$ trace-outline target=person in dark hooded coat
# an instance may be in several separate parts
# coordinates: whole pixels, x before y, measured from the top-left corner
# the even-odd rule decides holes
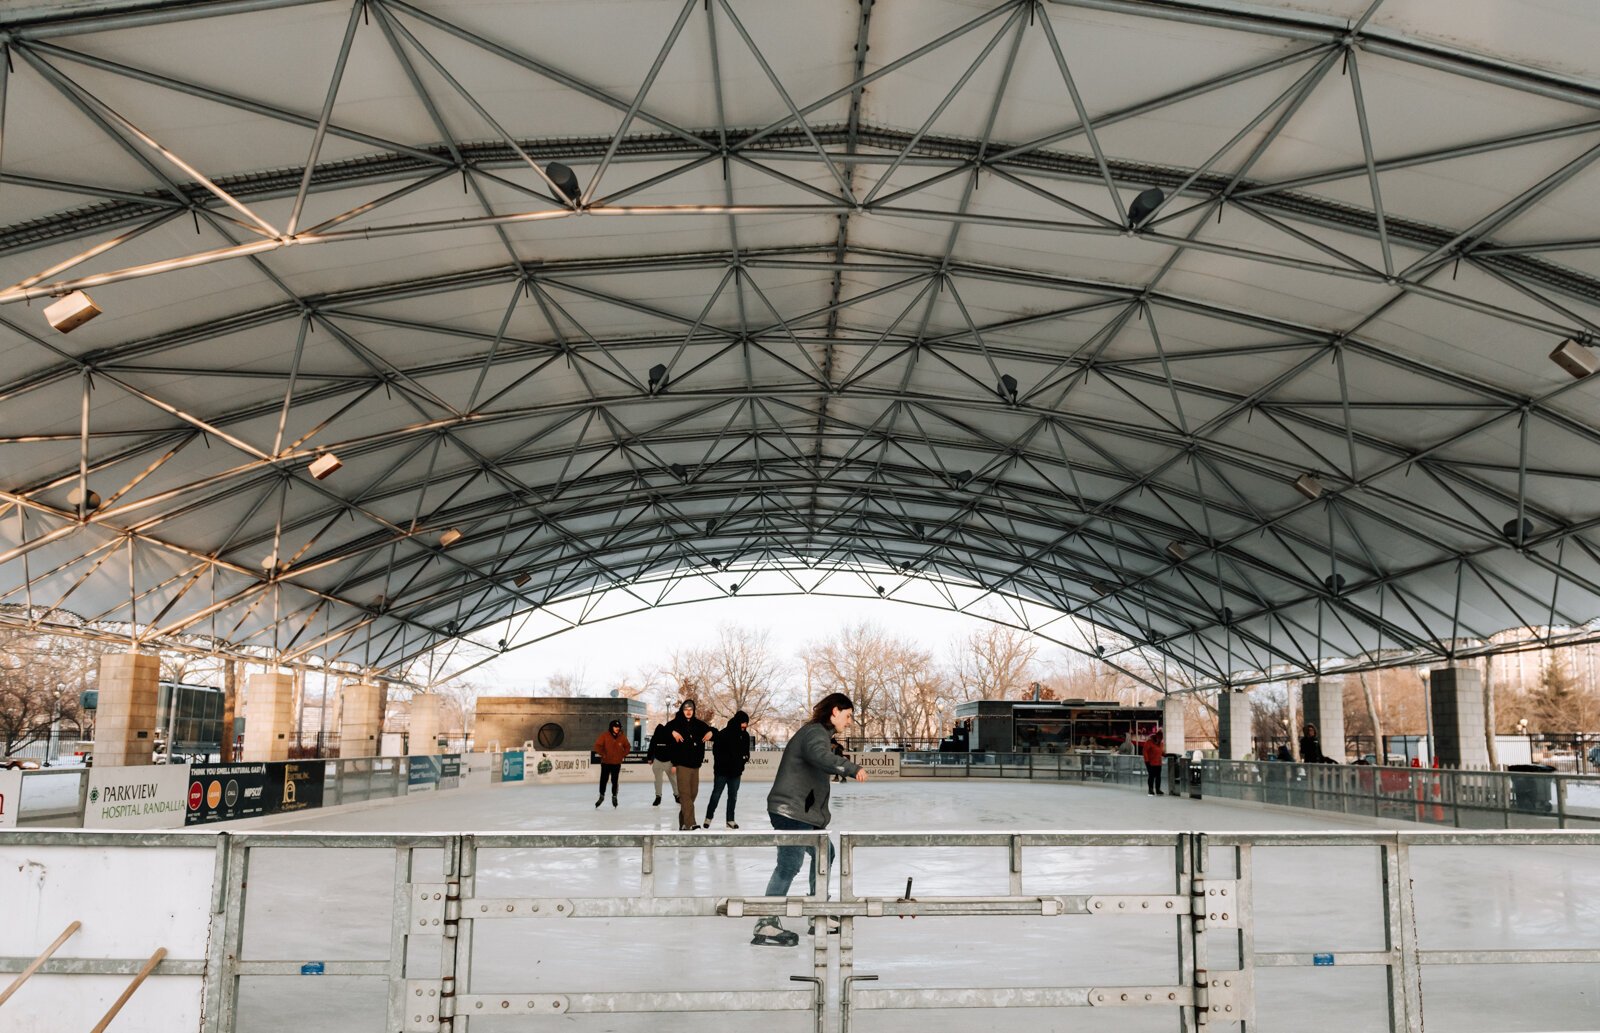
[[[733,717],[725,728],[713,740],[714,784],[706,814],[705,827],[709,829],[725,787],[728,793],[726,824],[727,829],[739,829],[735,819],[736,801],[743,771],[749,759],[751,750],[751,737],[748,732],[748,715],[741,709]]]

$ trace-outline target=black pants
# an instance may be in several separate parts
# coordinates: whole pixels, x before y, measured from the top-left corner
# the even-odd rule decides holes
[[[1161,792],[1161,780],[1162,766],[1158,764],[1154,765],[1146,764],[1147,774],[1147,791],[1151,793],[1157,793]]]
[[[602,764],[600,765],[599,788],[599,795],[603,798],[607,781],[610,780],[612,796],[617,797],[621,764]]]

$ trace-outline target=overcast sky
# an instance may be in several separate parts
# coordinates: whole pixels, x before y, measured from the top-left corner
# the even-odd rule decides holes
[[[622,678],[634,676],[642,668],[663,664],[673,650],[710,643],[720,624],[729,623],[770,630],[773,650],[799,672],[796,654],[807,642],[827,638],[853,623],[869,621],[932,652],[941,663],[949,659],[951,644],[988,622],[957,613],[875,599],[847,599],[811,596],[728,599],[660,609],[583,627],[512,652],[476,670],[469,677],[491,695],[540,695],[552,675],[562,672],[581,673],[585,694],[602,695]],[[1044,642],[1045,652],[1054,653],[1059,648]]]

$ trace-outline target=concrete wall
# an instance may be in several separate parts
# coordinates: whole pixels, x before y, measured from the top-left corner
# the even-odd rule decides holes
[[[101,657],[97,684],[98,698],[95,727],[95,764],[102,767],[152,764],[156,728],[158,724],[159,658],[154,654],[108,653]]]
[[[1248,693],[1223,691],[1218,694],[1218,753],[1222,759],[1241,760],[1253,751],[1253,713]]]
[[[1166,753],[1181,754],[1187,752],[1185,733],[1185,697],[1173,697],[1164,699],[1162,703],[1162,712],[1163,736]]]
[[[476,749],[488,750],[497,742],[501,750],[520,749],[524,742],[534,742],[537,748],[559,751],[587,751],[612,720],[622,721],[625,735],[632,739],[637,720],[641,746],[647,746],[653,727],[643,723],[648,710],[643,702],[624,698],[515,697],[480,697],[476,704],[473,741]],[[560,742],[552,745],[539,743],[539,730],[547,724],[560,727]],[[703,720],[721,727],[732,715],[698,715]]]
[[[1303,720],[1301,726],[1302,734],[1306,723],[1317,727],[1321,751],[1336,763],[1346,763],[1348,759],[1345,749],[1345,724],[1343,682],[1339,681],[1309,682],[1302,685]]]
[[[419,693],[413,696],[410,706],[409,717],[408,753],[413,756],[432,756],[441,753],[437,740],[441,726],[441,699],[435,695]]]
[[[1448,667],[1430,671],[1430,703],[1436,757],[1442,766],[1450,768],[1485,769],[1489,767],[1485,728],[1482,675],[1477,667]]]
[[[294,731],[294,708],[295,678],[289,673],[252,674],[247,680],[245,733],[242,760],[246,762],[266,762],[287,760]]]
[[[341,758],[364,757],[377,755],[379,745],[380,719],[379,709],[381,696],[380,688],[377,684],[356,682],[344,685],[340,692],[340,717],[339,746]]]

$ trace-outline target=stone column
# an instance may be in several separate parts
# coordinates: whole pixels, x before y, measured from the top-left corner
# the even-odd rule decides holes
[[[248,762],[267,762],[288,760],[291,735],[294,729],[294,677],[288,673],[251,674],[247,682],[246,719],[242,761]]]
[[[413,695],[410,711],[408,754],[415,756],[433,756],[439,753],[437,742],[440,725],[440,700],[436,695],[419,693]]]
[[[367,757],[376,756],[379,749],[379,686],[364,681],[345,684],[340,691],[341,702],[339,752],[340,758]]]
[[[1434,755],[1442,767],[1484,770],[1489,766],[1485,731],[1482,674],[1476,667],[1452,666],[1431,671],[1429,680]]]
[[[1223,691],[1218,694],[1217,702],[1218,714],[1218,752],[1221,759],[1232,760],[1242,760],[1253,751],[1253,711],[1248,693]]]
[[[1346,763],[1343,686],[1342,682],[1328,681],[1315,681],[1302,684],[1302,700],[1305,723],[1315,725],[1318,731],[1321,750],[1327,757],[1341,764]]]
[[[1185,737],[1185,697],[1165,697],[1162,703],[1162,717],[1165,752],[1184,755],[1187,751]]]
[[[97,684],[98,696],[95,726],[94,763],[100,767],[107,767],[152,764],[156,729],[158,725],[159,657],[153,654],[109,653],[101,657]]]

